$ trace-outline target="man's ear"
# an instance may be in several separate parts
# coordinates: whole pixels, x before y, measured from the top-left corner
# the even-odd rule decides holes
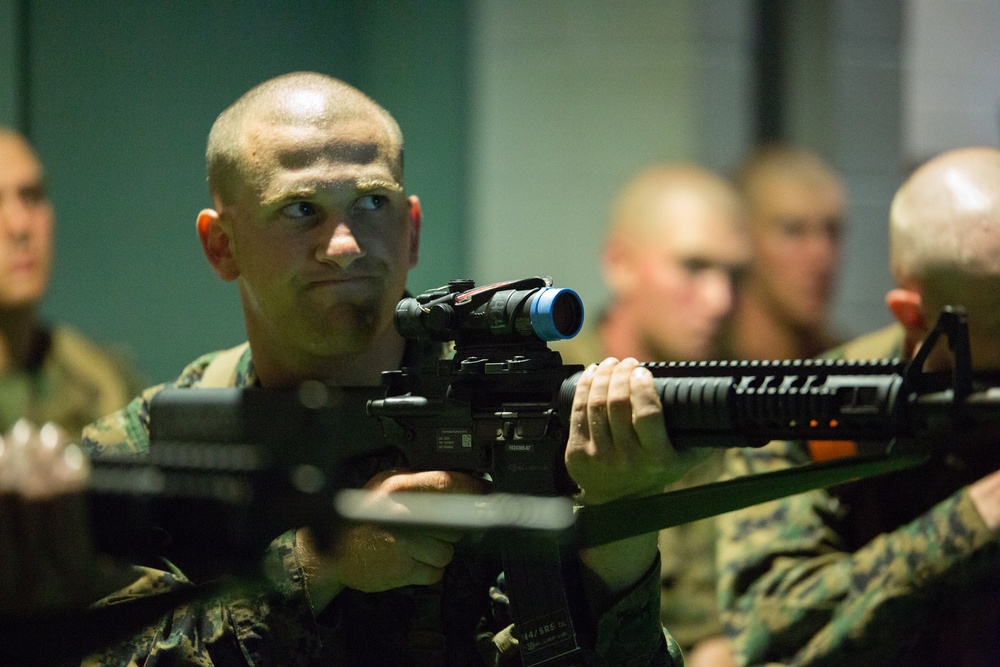
[[[221,221],[219,213],[213,209],[204,209],[198,214],[196,226],[198,235],[207,259],[219,277],[226,281],[236,280],[240,275],[233,256],[232,250],[231,233]]]
[[[885,301],[895,318],[903,327],[906,333],[906,340],[908,347],[913,348],[925,338],[928,332],[927,322],[924,313],[921,293],[912,289],[896,288],[891,290],[886,294]]]
[[[601,255],[602,268],[605,280],[614,295],[624,295],[632,292],[636,280],[635,263],[629,242],[619,237],[612,236],[606,241]]]
[[[410,268],[416,266],[418,260],[419,242],[422,219],[419,200],[417,196],[411,195],[407,200],[409,207],[409,234],[410,252],[409,254]]]

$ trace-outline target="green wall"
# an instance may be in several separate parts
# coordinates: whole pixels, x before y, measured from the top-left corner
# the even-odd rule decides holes
[[[218,113],[256,83],[289,70],[317,70],[337,76],[365,90],[397,117],[407,138],[407,190],[421,195],[425,219],[420,266],[411,274],[410,289],[422,290],[464,273],[464,157],[461,149],[466,127],[465,10],[464,2],[295,2],[144,2],[53,0],[31,4],[27,36],[30,45],[28,109],[30,135],[46,166],[58,219],[56,271],[43,311],[50,320],[68,321],[95,338],[127,344],[150,382],[169,379],[200,353],[237,343],[245,338],[235,285],[219,282],[204,259],[193,228],[197,211],[210,204],[205,181],[203,152],[208,130]]]
[[[17,114],[18,106],[18,75],[19,39],[18,2],[14,0],[0,0],[0,125],[11,127],[17,126],[18,120]]]

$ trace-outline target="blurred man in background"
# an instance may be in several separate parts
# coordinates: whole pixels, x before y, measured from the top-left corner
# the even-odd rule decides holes
[[[666,163],[641,171],[623,188],[613,210],[610,232],[603,250],[603,274],[612,294],[610,305],[595,325],[557,347],[567,363],[589,363],[610,355],[619,358],[634,357],[642,361],[698,361],[716,358],[719,334],[734,305],[736,285],[749,260],[750,248],[745,229],[744,208],[735,189],[722,178],[698,166]],[[721,634],[721,624],[715,599],[714,558],[714,522],[710,519],[661,531],[661,621],[682,647],[688,667],[733,664]],[[721,455],[715,455],[670,489],[712,482],[721,471]]]
[[[576,337],[558,346],[564,356],[589,362],[609,355],[621,358],[632,356],[642,361],[706,360],[716,357],[720,329],[734,306],[735,284],[747,265],[750,250],[744,227],[744,213],[738,195],[726,181],[701,167],[681,164],[663,164],[641,171],[623,188],[613,210],[610,231],[602,252],[603,274],[612,294],[610,304],[593,327],[588,327]]]
[[[50,327],[39,320],[37,308],[47,289],[52,261],[53,209],[47,195],[43,170],[31,147],[25,139],[13,131],[0,127],[0,432],[5,432],[21,417],[37,424],[55,422],[75,439],[86,424],[125,405],[140,385],[136,375],[122,360],[83,338],[80,334],[64,326]]]
[[[924,665],[996,665],[1000,659],[1000,447],[1000,428],[962,426],[920,467],[826,490],[819,490],[719,516],[719,597],[726,614],[726,633],[741,664]],[[891,208],[890,231],[891,269],[897,286],[885,298],[898,324],[843,345],[827,356],[849,360],[914,356],[945,305],[963,306],[967,312],[972,361],[977,370],[1000,370],[1000,150],[974,147],[944,153],[917,170],[895,195]],[[814,460],[808,443],[775,442],[764,448],[726,451],[727,472],[736,475],[769,472]],[[938,343],[923,366],[926,371],[947,371],[952,365],[948,346]]]
[[[813,357],[837,343],[829,328],[829,315],[841,253],[845,205],[844,189],[835,171],[817,156],[801,149],[777,144],[762,147],[753,153],[737,172],[736,183],[748,207],[753,258],[741,291],[724,351],[725,356],[738,359],[788,359]]]

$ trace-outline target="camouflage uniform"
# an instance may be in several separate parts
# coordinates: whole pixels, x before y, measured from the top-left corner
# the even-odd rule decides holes
[[[715,567],[715,521],[711,518],[674,527],[660,532],[659,547],[661,558],[661,623],[673,636],[684,651],[689,651],[701,641],[722,635],[723,630],[716,598]],[[586,364],[599,362],[607,356],[601,343],[597,326],[584,328],[575,338],[552,345],[563,357],[564,363],[579,363]],[[666,489],[671,490],[706,484],[717,480],[722,471],[722,450],[712,450],[709,459],[691,471],[683,478]]]
[[[266,592],[234,594],[176,608],[158,624],[83,661],[88,666],[172,664],[199,665],[421,665],[520,664],[507,619],[508,604],[496,566],[458,550],[441,583],[434,586],[409,586],[380,593],[363,593],[346,588],[316,617],[312,612],[305,587],[303,570],[295,550],[295,531],[289,531],[272,541],[266,557],[266,571],[273,572],[274,588]],[[642,580],[618,600],[608,600],[598,621],[596,653],[587,664],[682,665],[679,648],[656,623],[656,565]],[[103,419],[85,430],[84,448],[89,451],[148,452],[148,402],[163,386],[149,389],[121,411]],[[233,351],[208,354],[191,363],[171,387],[220,386],[206,380],[214,372],[210,362],[219,355],[229,355],[235,362],[221,384],[243,388],[257,383],[249,349],[244,346]],[[191,584],[183,573],[168,564],[164,571],[139,568],[140,578],[132,586],[103,600],[100,605],[121,603],[131,599]],[[413,365],[422,355],[439,354],[439,348],[420,350],[410,345],[403,365]],[[359,487],[377,470],[400,466],[377,460],[372,469],[358,472],[355,481]],[[601,588],[590,581],[588,599],[601,600]]]
[[[741,664],[778,663],[819,665],[1000,665],[1000,550],[995,535],[987,528],[970,499],[966,485],[999,468],[998,432],[956,433],[946,452],[935,452],[930,463],[919,468],[767,503],[719,517],[719,585],[727,636]],[[777,442],[758,450],[730,450],[726,456],[726,472],[737,475],[775,470],[811,461],[806,443]],[[847,344],[829,354],[832,358],[858,359],[902,356],[903,332],[897,325]]]
[[[24,417],[38,425],[53,421],[62,427],[75,440],[87,424],[124,406],[141,387],[137,382],[138,375],[120,358],[100,348],[69,328],[60,327],[50,330],[40,330],[36,337],[37,345],[28,369],[0,374],[0,432],[6,432],[17,419]]]

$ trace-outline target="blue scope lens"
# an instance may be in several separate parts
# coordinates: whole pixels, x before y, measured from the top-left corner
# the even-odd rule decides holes
[[[545,287],[541,289],[531,300],[529,315],[532,328],[538,337],[546,342],[572,338],[580,331],[583,322],[584,310],[582,300],[574,290],[566,288]]]

